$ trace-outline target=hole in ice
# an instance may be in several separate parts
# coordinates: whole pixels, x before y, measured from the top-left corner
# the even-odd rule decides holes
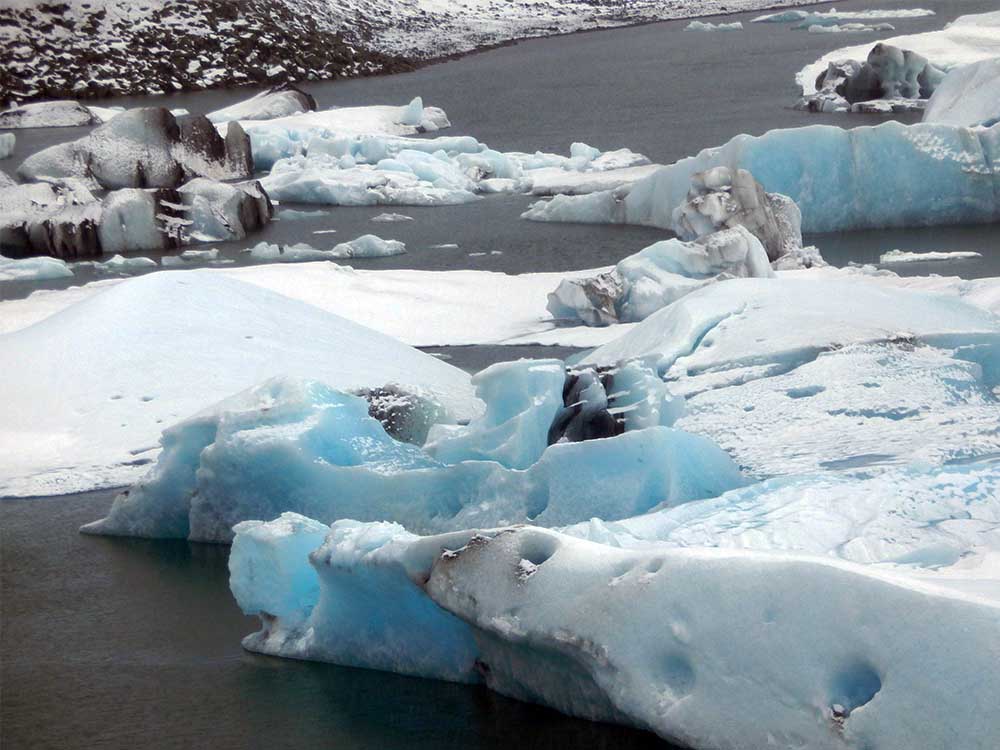
[[[120,400],[124,397],[123,396],[122,394],[114,394],[110,396],[110,400]]]
[[[856,662],[843,669],[835,675],[830,685],[830,703],[835,719],[839,714],[841,718],[846,718],[853,711],[869,703],[882,688],[882,683],[878,674],[872,666],[863,662]]]
[[[616,563],[613,569],[613,577],[617,578],[623,576],[631,570],[633,566],[631,562],[624,561],[622,562]]]
[[[145,402],[149,402],[153,400],[154,400],[154,396],[145,395],[141,397],[141,401]]]
[[[662,558],[657,558],[648,562],[646,566],[647,573],[653,574],[657,573],[661,569],[664,562]]]
[[[553,538],[543,534],[537,533],[531,534],[524,534],[520,544],[520,556],[523,560],[527,560],[536,567],[541,565],[549,559],[556,551],[558,547],[558,542]]]
[[[794,399],[814,396],[826,390],[825,386],[816,385],[808,386],[791,388],[786,391],[786,395]]]
[[[747,405],[742,408],[746,412],[750,412],[755,410],[755,405]]]
[[[694,687],[696,675],[690,660],[682,654],[675,652],[667,656],[662,665],[662,676],[663,680],[674,695],[679,698],[690,693]]]

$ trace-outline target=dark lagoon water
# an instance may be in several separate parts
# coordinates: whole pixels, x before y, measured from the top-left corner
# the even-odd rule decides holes
[[[554,750],[671,747],[649,733],[568,718],[553,711],[503,698],[484,688],[412,678],[366,670],[259,656],[242,651],[239,640],[258,625],[240,612],[228,590],[228,547],[183,542],[103,538],[79,535],[78,526],[106,514],[114,492],[94,492],[75,496],[0,501],[0,585],[3,589],[0,616],[0,745],[6,750],[126,748],[317,748],[346,749],[410,748],[437,750],[442,748]]]
[[[578,721],[476,688],[325,665],[259,657],[242,651],[239,640],[258,626],[240,613],[228,591],[227,548],[178,542],[94,538],[77,534],[78,527],[105,514],[114,493],[102,492],[64,497],[0,501],[0,745],[3,749],[240,747],[261,748],[623,748],[668,747],[650,734]],[[407,102],[414,94],[449,111],[454,133],[472,134],[497,149],[567,151],[571,141],[582,140],[605,149],[628,146],[664,163],[724,142],[740,132],[761,133],[771,128],[827,122],[850,127],[878,122],[878,116],[810,115],[793,111],[795,71],[830,49],[864,41],[857,35],[812,35],[780,25],[749,25],[741,35],[683,33],[686,21],[525,42],[398,76],[309,84],[322,106]],[[365,268],[478,268],[511,272],[568,270],[610,264],[665,235],[646,228],[528,223],[516,218],[531,199],[507,195],[450,208],[327,208],[325,216],[299,221],[279,221],[246,243],[221,246],[226,255],[243,263],[238,250],[257,241],[310,242],[320,248],[369,232],[407,242],[409,255],[354,263]],[[957,273],[969,277],[1000,274],[999,232],[990,226],[851,233],[810,237],[833,263],[872,262],[886,250],[977,250],[987,256],[982,261],[899,267],[900,273]],[[937,28],[958,15],[996,9],[994,0],[850,1],[838,8],[925,6],[939,11],[935,18],[893,20],[899,34]],[[573,350],[539,347],[459,347],[428,350],[470,371],[513,356],[568,356]],[[249,96],[243,89],[109,102],[129,106],[156,103],[203,113]],[[8,171],[34,150],[87,132],[75,129],[19,131],[16,156],[0,167]],[[404,212],[416,220],[403,224],[372,224],[369,218],[385,210]],[[25,296],[32,286],[7,284],[0,296]],[[91,279],[83,270],[71,284]],[[431,247],[456,242],[458,249]]]

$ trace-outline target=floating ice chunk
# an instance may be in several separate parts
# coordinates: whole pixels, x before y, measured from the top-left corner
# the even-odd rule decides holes
[[[223,183],[197,177],[178,189],[183,206],[178,209],[184,220],[181,230],[181,243],[186,244],[193,241],[202,242],[211,242],[241,239],[260,229],[272,219],[273,207],[269,197],[258,181],[239,183]]]
[[[235,120],[249,120],[253,121],[270,120],[315,110],[317,106],[314,98],[309,94],[286,82],[261,92],[250,98],[216,111],[210,113],[205,116],[214,123],[223,123]]]
[[[937,87],[927,104],[922,121],[961,126],[990,126],[1000,121],[1000,57],[953,68]]]
[[[350,241],[336,245],[331,251],[336,257],[347,258],[364,258],[387,257],[406,253],[405,243],[395,240],[384,240],[375,235],[367,234]]]
[[[95,267],[106,273],[116,273],[127,274],[139,271],[142,271],[158,267],[156,261],[147,257],[127,257],[117,254],[108,260],[100,263],[96,263]]]
[[[743,225],[716,232],[690,243],[675,239],[658,242],[619,262],[612,272],[591,278],[574,278],[563,280],[555,291],[549,295],[547,309],[557,319],[578,319],[588,325],[609,325],[614,323],[639,321],[706,284],[729,278],[774,276],[766,252],[758,239]]]
[[[0,129],[82,126],[96,124],[98,120],[89,109],[76,101],[64,100],[23,104],[0,112]]]
[[[987,13],[963,15],[940,30],[892,37],[882,40],[883,44],[910,51],[923,56],[935,67],[943,70],[995,57],[1000,56],[1000,10]],[[817,79],[828,67],[829,63],[839,63],[850,60],[860,63],[866,60],[872,48],[870,43],[832,51],[801,70],[795,78],[804,96],[816,93]]]
[[[921,252],[910,252],[897,249],[882,254],[879,260],[880,264],[889,264],[919,262],[936,262],[973,259],[982,257],[981,253],[970,251],[959,251],[943,252],[939,251]]]
[[[209,248],[211,249],[199,250],[189,250],[183,251],[180,255],[181,258],[185,260],[208,261],[218,260],[219,258],[220,252],[218,248]]]
[[[89,106],[87,107],[96,119],[94,123],[104,123],[121,114],[129,110],[119,106],[105,108],[101,107]],[[169,110],[175,117],[179,117],[191,114],[187,109],[179,108],[174,108]]]
[[[96,533],[230,541],[234,523],[293,511],[327,522],[347,517],[363,520],[394,520],[416,530],[444,530],[534,518],[537,524],[565,524],[591,517],[620,518],[657,507],[710,496],[743,483],[737,468],[723,452],[702,438],[659,425],[627,432],[611,439],[558,443],[547,448],[527,470],[512,470],[494,461],[474,460],[445,465],[415,446],[393,440],[370,414],[367,400],[312,382],[275,379],[245,392],[164,432],[162,453],[151,473],[128,493],[118,497],[108,517],[85,528]]]
[[[300,153],[318,137],[349,150],[351,145],[371,140],[376,147],[383,142],[380,136],[386,136],[390,144],[393,137],[414,135],[421,132],[430,132],[449,127],[450,123],[443,110],[433,107],[424,108],[417,124],[404,123],[403,119],[415,120],[415,108],[413,102],[403,107],[389,106],[345,107],[304,113],[266,121],[244,121],[244,126],[252,141],[256,169],[268,169],[278,159],[292,156]],[[462,144],[465,149],[477,142],[472,138],[452,139],[455,145]]]
[[[721,23],[703,22],[695,20],[690,22],[685,28],[685,31],[699,31],[703,32],[718,31],[743,31],[743,22]]]
[[[382,213],[370,219],[372,222],[383,223],[390,223],[412,221],[412,217],[403,214],[395,213]]]
[[[37,281],[72,277],[74,274],[72,269],[63,261],[59,259],[46,257],[15,259],[0,255],[0,283],[11,281]]]
[[[282,246],[261,242],[249,250],[251,257],[261,260],[285,262],[295,262],[359,258],[387,257],[406,253],[405,244],[395,240],[384,240],[374,235],[368,234],[351,241],[337,244],[331,250],[321,250],[304,243]]]
[[[788,10],[775,13],[759,16],[751,20],[751,23],[789,23],[802,20],[810,15],[807,11],[795,10]]]
[[[106,189],[129,187],[176,187],[186,180],[195,177],[226,179],[250,177],[252,170],[249,140],[238,124],[230,124],[224,139],[207,119],[201,116],[176,117],[164,108],[142,108],[122,113],[78,140],[49,147],[31,156],[17,170],[24,179],[32,181],[48,178],[80,178]]]
[[[834,23],[828,24],[815,24],[808,26],[808,33],[868,33],[878,31],[890,31],[896,29],[890,24],[885,24],[869,25],[858,23],[846,23],[842,24]]]
[[[896,574],[871,571],[860,566],[796,555],[735,550],[679,549],[663,544],[640,550],[622,550],[531,526],[417,537],[395,524],[336,522],[319,550],[299,557],[295,576],[316,575],[320,591],[283,619],[261,611],[260,598],[240,584],[250,570],[264,593],[290,577],[288,556],[236,556],[232,573],[244,612],[261,615],[263,629],[243,641],[248,649],[297,658],[309,658],[457,681],[480,681],[508,696],[542,703],[581,717],[652,728],[664,738],[687,745],[845,747],[845,736],[893,750],[912,748],[914,733],[944,747],[959,736],[964,746],[989,749],[997,731],[978,703],[954,692],[970,673],[994,675],[998,670],[984,668],[983,655],[991,655],[998,607],[981,597],[967,597]],[[249,528],[248,532],[282,540],[287,520]],[[807,644],[806,658],[789,661],[789,644]],[[929,658],[938,679],[926,681]],[[963,633],[962,647],[955,650],[955,629]],[[915,655],[911,643],[933,646]],[[629,627],[622,627],[622,611],[629,612]]]
[[[309,211],[305,211],[293,209],[283,209],[278,211],[277,218],[281,220],[299,220],[329,217],[329,212],[320,210]]]
[[[5,159],[10,157],[13,153],[15,148],[16,138],[14,134],[10,133],[0,133],[0,159]]]
[[[927,123],[908,126],[889,121],[881,125],[847,130],[821,125],[785,130],[773,130],[758,138],[741,134],[722,146],[672,164],[630,186],[583,196],[558,196],[547,202],[537,202],[522,216],[531,220],[638,224],[671,228],[675,209],[685,201],[693,174],[718,166],[748,170],[765,190],[787,196],[797,204],[802,214],[802,232],[820,232],[882,227],[992,222],[1000,218],[992,164],[1000,152],[1000,127],[976,130]]]

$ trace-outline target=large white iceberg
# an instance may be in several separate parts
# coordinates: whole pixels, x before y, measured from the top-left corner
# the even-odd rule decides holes
[[[914,52],[924,57],[937,67],[947,70],[959,66],[994,57],[1000,56],[1000,10],[986,13],[960,16],[940,30],[915,34],[896,36],[881,40],[883,44]],[[795,78],[804,96],[816,93],[816,82],[819,75],[828,69],[829,63],[838,63],[849,60],[860,61],[866,60],[871,49],[871,43],[833,50],[801,70]]]
[[[74,274],[72,269],[62,260],[48,257],[15,259],[0,255],[0,283],[8,281],[37,281],[72,277]]]
[[[982,702],[999,687],[995,638],[1000,606],[980,597],[953,592],[904,576],[799,554],[671,547],[668,543],[628,551],[533,527],[461,532],[419,538],[395,524],[339,521],[310,556],[301,552],[321,539],[322,527],[290,513],[271,523],[251,522],[240,524],[230,560],[232,588],[245,612],[260,615],[264,629],[243,641],[252,650],[459,681],[482,682],[501,693],[590,719],[631,724],[692,747],[881,748],[951,745],[987,750],[996,742],[1000,729]],[[976,693],[959,690],[976,674]]]
[[[685,202],[693,174],[721,166],[749,171],[765,190],[791,198],[800,207],[803,232],[823,232],[882,227],[994,222],[1000,219],[1000,204],[993,164],[1000,155],[1000,127],[973,129],[928,123],[906,126],[894,121],[877,126],[846,129],[823,125],[771,131],[762,136],[739,135],[724,145],[671,164],[630,186],[583,196],[562,195],[533,205],[523,216],[531,220],[638,224],[672,228],[674,211]]]
[[[165,427],[238,391],[275,375],[320,376],[336,388],[355,389],[394,383],[437,400],[454,418],[468,420],[482,409],[465,372],[388,337],[313,306],[212,271],[157,272],[122,281],[93,285],[86,296],[73,291],[42,296],[39,303],[65,298],[74,301],[48,317],[0,337],[0,361],[32,365],[9,368],[5,378],[5,397],[0,402],[0,495],[46,495],[128,484],[146,471],[157,450],[157,439]]]
[[[948,73],[929,100],[922,121],[960,126],[991,126],[1000,121],[1000,56],[954,68]]]

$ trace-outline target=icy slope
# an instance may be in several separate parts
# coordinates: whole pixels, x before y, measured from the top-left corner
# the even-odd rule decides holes
[[[151,460],[162,428],[233,393],[277,374],[318,376],[342,388],[375,387],[392,381],[418,388],[442,403],[456,418],[471,418],[481,407],[464,372],[385,336],[304,303],[216,273],[197,271],[156,273],[110,285],[31,326],[0,336],[0,361],[22,364],[8,369],[0,414],[0,495],[54,494],[124,484],[136,478]]]
[[[1000,121],[1000,47],[996,57],[961,66],[951,70],[935,91],[928,103],[922,121],[965,126],[983,125],[988,126]]]

